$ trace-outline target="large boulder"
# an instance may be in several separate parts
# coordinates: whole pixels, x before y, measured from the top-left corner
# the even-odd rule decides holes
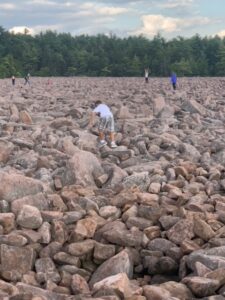
[[[96,186],[95,179],[96,179],[101,175],[105,173],[98,158],[92,153],[90,152],[77,149],[76,152],[70,160],[68,161],[66,173],[63,180],[65,185],[66,184],[71,184],[75,183],[78,185],[85,186],[83,187],[90,186]]]
[[[3,244],[0,249],[1,265],[1,275],[4,279],[13,281],[17,281],[21,279],[23,274],[25,274],[32,269],[34,264],[35,254],[34,250],[30,248],[25,248],[12,246],[8,246]]]
[[[28,195],[33,195],[39,193],[43,191],[43,187],[41,182],[37,180],[28,177],[15,173],[11,173],[1,172],[0,175],[0,199],[3,199],[11,202],[12,201],[16,199],[21,198]]]
[[[92,288],[95,283],[96,283],[102,280],[107,277],[118,274],[119,273],[125,273],[131,280],[133,273],[133,263],[131,258],[129,254],[126,250],[123,250],[116,255],[110,258],[101,264],[93,274],[89,283]]]

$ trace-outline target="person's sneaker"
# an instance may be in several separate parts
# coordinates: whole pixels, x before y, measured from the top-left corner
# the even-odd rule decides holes
[[[112,148],[116,148],[117,146],[115,142],[114,141],[110,143],[110,147]]]
[[[105,146],[106,144],[107,146],[107,142],[105,140],[101,140],[101,142],[100,140],[98,146],[101,147]]]

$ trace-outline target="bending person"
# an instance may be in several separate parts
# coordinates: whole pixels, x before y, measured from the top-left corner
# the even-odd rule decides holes
[[[105,104],[104,104],[99,100],[94,103],[94,109],[91,113],[90,119],[89,121],[88,128],[92,127],[93,125],[94,119],[96,115],[100,117],[99,120],[98,131],[99,129],[99,147],[105,146],[107,143],[105,139],[106,130],[108,129],[110,133],[110,147],[112,148],[116,148],[117,146],[115,142],[115,137],[114,118],[112,112],[111,112],[109,107]]]

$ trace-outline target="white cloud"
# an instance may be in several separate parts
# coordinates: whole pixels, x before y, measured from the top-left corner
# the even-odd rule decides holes
[[[9,28],[9,32],[16,34],[25,34],[25,32],[28,34],[33,35],[34,33],[33,29],[29,28],[26,26],[16,26],[14,27],[10,29]]]
[[[87,3],[82,3],[84,4],[80,5],[80,8],[85,10],[94,8],[95,7],[94,3],[89,2],[85,2]]]
[[[120,7],[101,7],[97,9],[96,8],[96,12],[102,15],[116,15],[125,13],[129,11],[129,9]]]
[[[17,7],[13,4],[11,3],[4,3],[0,4],[0,9],[5,10],[13,10]]]
[[[58,30],[62,29],[62,25],[58,24],[56,25],[43,25],[33,26],[31,30],[35,33],[33,34],[39,34],[37,33],[48,31],[48,30],[55,31],[60,31]]]
[[[79,15],[95,15],[93,14],[108,16],[113,16],[121,14],[126,13],[130,10],[129,9],[122,7],[106,6],[102,6],[91,2],[87,2],[82,4],[79,6],[80,12],[79,10]]]
[[[44,32],[48,30],[55,31],[59,30],[61,27],[62,26],[58,24],[56,25],[41,25],[32,27],[22,26],[16,26],[10,29],[9,28],[9,32],[16,34],[24,34],[26,30],[27,31],[26,34],[33,35],[37,34],[41,32]]]
[[[225,29],[221,31],[216,34],[217,35],[222,38],[225,37]]]
[[[32,5],[57,5],[59,4],[55,2],[50,0],[30,0],[32,1],[28,1],[27,4]]]
[[[170,9],[174,8],[183,7],[187,7],[193,4],[193,0],[169,0],[169,1],[165,3],[159,4],[159,7],[164,8],[172,8]]]
[[[141,34],[149,36],[153,36],[159,32],[160,31],[166,32],[170,32],[179,31],[179,27],[181,20],[176,18],[166,17],[165,17],[161,15],[145,15],[147,16],[142,16],[143,27],[133,32],[133,34],[141,35],[139,34]]]
[[[166,17],[162,15],[145,15],[141,17],[143,24],[143,26],[139,29],[137,30],[132,32],[132,34],[138,35],[142,34],[148,36],[153,36],[157,34],[158,32],[162,33],[166,33],[179,32],[186,28],[190,28],[198,25],[199,26],[208,24],[212,21],[208,18],[204,17],[188,18],[184,19],[178,18]]]

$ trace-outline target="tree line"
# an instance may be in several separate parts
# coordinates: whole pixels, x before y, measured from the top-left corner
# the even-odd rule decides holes
[[[216,37],[201,37],[197,34],[191,38],[177,37],[168,41],[159,34],[150,40],[142,36],[132,36],[125,38],[120,38],[114,35],[108,36],[101,34],[94,36],[83,35],[77,36],[73,36],[68,33],[60,33],[49,31],[32,36],[27,34],[14,34],[9,32],[0,26],[0,77],[4,78],[13,76],[22,77],[28,72],[33,76],[113,76],[117,77],[124,76],[143,76],[145,67],[149,68],[152,76],[168,76],[172,71],[176,72],[179,76],[225,76],[225,38]]]

